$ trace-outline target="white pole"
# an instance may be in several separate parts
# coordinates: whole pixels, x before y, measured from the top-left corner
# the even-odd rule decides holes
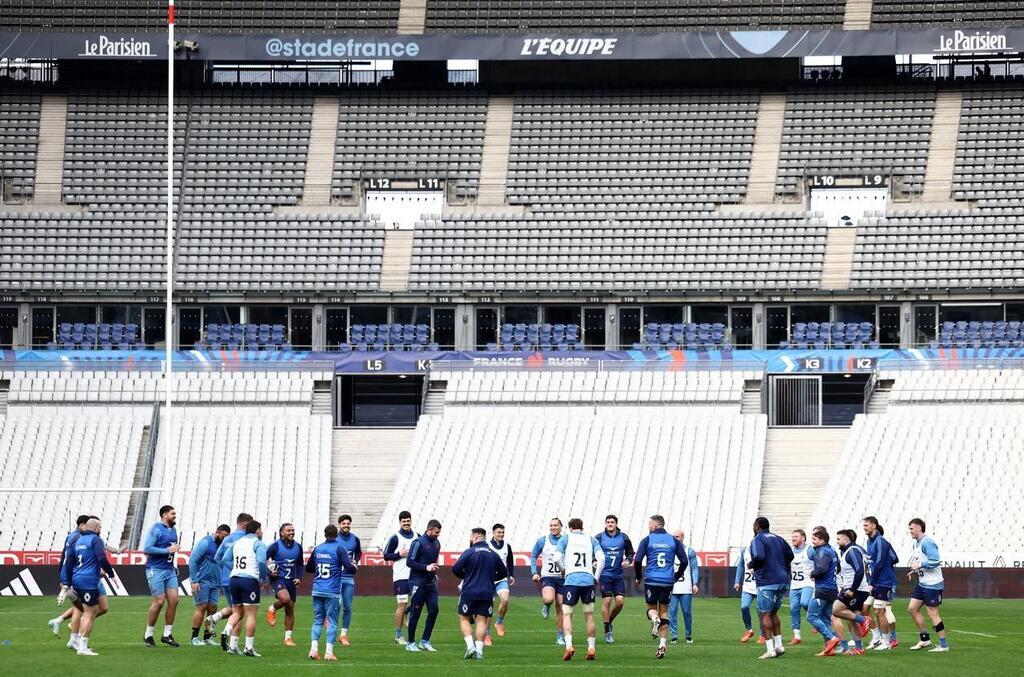
[[[166,288],[165,349],[165,415],[166,429],[159,432],[166,440],[162,482],[168,483],[172,445],[174,437],[171,413],[174,379],[172,366],[175,338],[174,310],[172,301],[174,286],[173,268],[174,258],[173,252],[174,240],[174,143],[175,135],[174,112],[174,0],[168,0],[168,32],[167,55],[168,92],[167,99],[167,191],[166,214]],[[172,497],[168,495],[165,502],[170,503]]]

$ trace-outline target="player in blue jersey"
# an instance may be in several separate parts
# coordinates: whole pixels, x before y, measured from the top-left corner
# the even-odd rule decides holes
[[[63,604],[63,597],[71,588],[71,569],[64,570],[64,564],[69,558],[73,558],[73,552],[76,541],[85,533],[85,525],[91,520],[99,520],[96,515],[80,515],[76,520],[76,528],[67,535],[59,564],[60,568],[61,596],[58,596],[58,605]],[[70,635],[67,648],[77,650],[80,637],[79,630],[81,619],[81,612],[73,605],[61,615],[47,622],[54,635],[59,636],[59,626],[65,619],[70,619],[69,629]],[[99,602],[97,606],[96,618],[106,614],[108,610],[107,589],[103,581],[99,583]],[[106,552],[116,554],[120,553],[121,549],[104,544]]]
[[[410,579],[411,609],[409,622],[407,651],[414,652],[425,651],[436,652],[430,641],[439,610],[438,606],[437,573],[439,569],[440,544],[438,539],[442,526],[438,520],[430,519],[424,534],[414,541],[406,561],[410,568]],[[421,614],[425,606],[428,613],[421,641],[417,645],[416,632]]]
[[[805,613],[809,608],[813,595],[814,585],[810,575],[812,564],[810,558],[811,549],[807,543],[806,532],[798,528],[791,533],[791,544],[794,557],[790,564],[791,578],[789,599],[793,637],[789,644],[798,645],[802,643],[801,630],[801,608]]]
[[[870,597],[870,586],[867,576],[869,561],[866,551],[856,544],[856,535],[852,530],[844,529],[837,532],[837,543],[840,549],[840,566],[837,578],[838,598],[833,606],[833,616],[838,619],[847,621],[853,636],[853,645],[847,644],[847,651],[853,656],[864,655],[862,639],[870,631],[870,619],[863,614],[866,610],[866,604]]]
[[[770,532],[770,525],[768,519],[762,516],[755,519],[753,526],[754,536],[748,548],[750,559],[750,569],[754,571],[754,576],[757,586],[757,606],[760,619],[761,629],[766,641],[766,651],[760,658],[768,659],[783,655],[785,651],[781,635],[781,624],[778,614],[782,602],[788,595],[791,564],[794,556],[790,545],[781,537]]]
[[[352,616],[352,606],[355,590],[355,574],[344,570],[341,575],[341,591],[342,621],[340,633],[340,642],[342,646],[350,646],[348,632]],[[361,560],[362,551],[360,539],[351,532],[352,519],[350,515],[344,514],[338,517],[338,543],[347,549],[351,560],[358,564]]]
[[[81,614],[77,652],[78,656],[93,656],[98,655],[89,648],[89,640],[101,599],[100,593],[101,573],[113,578],[114,572],[107,560],[104,544],[99,535],[101,524],[98,519],[92,518],[87,521],[80,536],[75,543],[71,556],[65,562],[65,570],[69,572],[72,586],[72,601]]]
[[[201,639],[198,632],[203,628],[205,617],[217,613],[220,585],[220,569],[215,557],[219,545],[230,532],[230,527],[222,523],[212,534],[207,534],[195,544],[190,554],[188,563],[190,580],[195,607],[192,623],[191,645],[195,646],[214,645],[213,634],[207,627]]]
[[[510,588],[515,583],[514,576],[514,557],[511,547],[505,540],[505,528],[503,524],[497,523],[492,526],[492,538],[486,544],[503,560],[507,576],[496,582],[494,592],[499,599],[499,603],[494,622],[494,626],[498,636],[505,636],[504,620],[509,608]],[[486,646],[491,646],[490,627],[491,618],[488,618],[488,627],[484,640]]]
[[[146,535],[142,551],[146,554],[145,573],[152,598],[148,613],[147,627],[144,636],[144,646],[155,647],[154,631],[161,609],[166,605],[161,643],[175,648],[180,646],[173,636],[173,625],[179,598],[175,554],[180,549],[176,528],[176,509],[169,505],[164,505],[159,508],[160,521],[152,525]]]
[[[486,541],[486,531],[482,528],[473,528],[470,537],[470,546],[459,558],[452,567],[452,574],[462,579],[457,607],[461,631],[467,647],[463,658],[481,660],[484,656],[484,639],[493,610],[493,598],[496,583],[509,578],[508,570],[502,558]],[[471,622],[475,623],[475,638],[470,626]]]
[[[682,578],[678,579],[673,586],[671,599],[668,611],[669,625],[669,633],[671,637],[671,643],[675,644],[678,640],[678,610],[682,611],[685,628],[685,639],[687,644],[692,644],[692,600],[694,595],[699,593],[700,568],[696,552],[692,548],[685,546],[685,532],[677,529],[672,536],[679,542],[683,544],[686,552],[688,565],[685,570]]]
[[[260,522],[253,520],[246,525],[246,534],[231,543],[222,550],[218,550],[218,561],[222,564],[226,562],[231,564],[230,585],[233,605],[232,624],[237,630],[244,620],[245,626],[245,649],[240,654],[249,657],[260,657],[254,646],[254,642],[261,587],[269,581],[269,570],[266,545],[262,541],[262,526]],[[233,634],[230,639],[228,652],[238,653],[238,634]]]
[[[659,645],[656,655],[656,659],[663,659],[666,653],[668,625],[667,612],[674,584],[683,576],[688,565],[688,558],[684,545],[672,537],[664,528],[665,521],[662,515],[654,515],[649,518],[648,528],[650,533],[644,537],[637,548],[634,559],[635,576],[638,585],[643,581],[645,588],[645,597],[648,608],[647,616],[652,625],[651,634],[659,638]]]
[[[410,572],[406,559],[413,542],[419,537],[412,529],[412,516],[410,512],[402,510],[399,514],[399,530],[389,538],[383,552],[383,559],[392,564],[393,593],[396,599],[396,608],[394,616],[395,635],[393,640],[398,644],[404,646],[406,642],[402,636],[402,631],[407,615],[409,596],[409,580]]]
[[[585,660],[596,660],[596,624],[594,618],[594,606],[595,586],[603,570],[605,559],[604,552],[597,540],[585,534],[583,530],[583,521],[579,518],[571,518],[568,523],[569,533],[561,537],[557,547],[564,574],[563,593],[563,631],[565,642],[564,662],[571,660],[575,653],[572,637],[572,618],[574,609],[577,603],[583,603],[588,647]]]
[[[215,558],[219,564],[221,573],[221,591],[225,599],[227,606],[212,616],[207,617],[207,627],[211,633],[215,632],[216,623],[223,619],[227,619],[226,625],[220,636],[220,644],[223,651],[228,651],[231,636],[237,636],[237,630],[232,621],[235,603],[231,594],[230,581],[232,562],[224,560],[222,556],[227,547],[245,535],[247,524],[253,520],[252,515],[243,512],[238,514],[236,518],[236,529],[223,539],[218,548]]]
[[[551,605],[555,603],[556,615],[556,645],[564,645],[562,615],[563,593],[563,577],[561,565],[556,556],[558,542],[562,535],[563,522],[556,516],[549,521],[549,534],[538,538],[531,552],[530,565],[532,580],[540,585],[543,605],[540,613],[544,619],[549,618]],[[537,559],[541,557],[541,568],[538,572]]]
[[[949,651],[944,624],[939,612],[944,586],[939,549],[935,541],[927,535],[925,522],[919,518],[913,518],[909,524],[909,532],[914,541],[914,549],[910,562],[909,581],[916,576],[918,581],[912,593],[908,609],[919,631],[919,641],[909,649],[920,650],[931,646],[930,652],[945,652]],[[933,647],[922,616],[920,612],[922,606],[926,607],[928,615],[939,640],[939,645]]]
[[[335,661],[334,644],[337,638],[342,576],[343,572],[353,573],[357,572],[357,565],[350,560],[347,549],[337,542],[338,530],[334,525],[328,525],[324,530],[325,541],[314,548],[305,566],[306,572],[313,574],[312,593],[313,617],[309,658],[313,660],[319,660],[319,642],[326,621],[327,633],[324,660]]]
[[[617,516],[610,514],[605,517],[605,529],[596,538],[604,553],[605,563],[600,577],[599,584],[602,600],[602,619],[604,626],[604,642],[614,644],[613,623],[624,607],[625,589],[624,565],[631,565],[635,552],[629,536],[619,529]]]
[[[295,622],[294,607],[297,596],[297,587],[301,580],[304,567],[302,544],[295,540],[295,528],[291,523],[285,523],[279,529],[279,538],[267,549],[267,558],[275,565],[270,575],[272,586],[276,599],[268,608],[266,618],[268,624],[273,628],[276,624],[276,611],[281,608],[285,608],[285,646],[296,646],[292,637]]]
[[[869,574],[873,610],[877,623],[869,649],[884,651],[897,648],[899,644],[896,634],[896,618],[892,611],[892,603],[894,599],[897,581],[894,565],[900,561],[892,545],[884,538],[884,530],[874,515],[863,518],[863,530],[868,539],[866,547],[871,564]]]
[[[811,555],[812,566],[811,577],[814,581],[814,592],[807,616],[809,622],[821,635],[825,643],[822,651],[816,656],[833,656],[841,641],[833,629],[831,619],[833,605],[838,597],[837,576],[839,564],[839,557],[829,543],[829,533],[822,525],[812,529],[811,543],[814,549]]]

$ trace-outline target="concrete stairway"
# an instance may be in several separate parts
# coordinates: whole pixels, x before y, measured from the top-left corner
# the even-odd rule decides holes
[[[767,440],[758,513],[770,519],[772,531],[787,539],[794,528],[808,528],[814,526],[807,523],[816,507],[840,457],[849,432],[849,428],[768,428]]]
[[[132,486],[137,487],[147,486],[148,480],[145,473],[151,438],[151,426],[144,426],[136,463],[136,469]],[[143,493],[133,493],[130,497],[127,515],[120,541],[120,547],[132,547],[130,540],[132,527],[142,504]]]
[[[67,109],[67,96],[44,95],[41,101],[36,169],[34,188],[34,204],[39,205],[59,205],[62,201],[62,185]]]
[[[949,203],[952,199],[952,186],[956,155],[956,147],[962,107],[962,90],[943,90],[938,93],[931,134],[922,201],[934,203]]]
[[[887,413],[891,391],[894,384],[894,380],[879,380],[867,404],[866,413],[870,415],[883,414]]]
[[[333,431],[332,450],[331,512],[333,521],[339,514],[347,513],[353,516],[354,529],[367,545],[379,522],[412,444],[416,428],[338,428]]]
[[[757,380],[746,380],[744,386],[741,402],[741,413],[746,414],[762,414],[761,381]]]
[[[439,415],[443,413],[445,406],[445,397],[446,387],[432,382],[428,388],[422,412],[423,415]]]
[[[477,201],[477,206],[504,206],[507,181],[508,162],[513,118],[514,98],[507,96],[490,96],[485,126],[485,136],[481,164],[480,186]]]
[[[770,93],[763,93],[760,102],[745,203],[750,204],[768,204],[773,202],[775,197],[775,188],[786,103],[786,94]]]
[[[402,0],[399,7],[398,28],[398,34],[421,34],[425,32],[426,10],[426,0]]]
[[[324,382],[328,385],[325,389],[315,385],[311,403],[311,415],[332,415],[332,397],[329,382]]]
[[[831,227],[828,231],[820,285],[822,289],[847,289],[849,286],[856,235],[856,228],[848,227]]]
[[[385,234],[384,252],[382,257],[380,289],[386,291],[400,291],[407,290],[409,273],[411,262],[414,234],[413,230],[388,230]]]
[[[311,124],[310,138],[305,171],[302,207],[325,207],[330,204],[331,190],[331,182],[333,171],[339,112],[339,98],[335,96],[319,96],[315,98]]]
[[[846,30],[866,30],[870,28],[873,0],[846,0],[843,27]]]

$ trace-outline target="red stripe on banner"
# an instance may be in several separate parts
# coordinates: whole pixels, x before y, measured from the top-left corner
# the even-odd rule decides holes
[[[172,3],[168,7],[168,24],[173,25],[175,21],[174,18],[175,11],[175,7]]]

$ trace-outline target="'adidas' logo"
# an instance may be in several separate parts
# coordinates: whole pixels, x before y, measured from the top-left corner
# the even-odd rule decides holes
[[[43,593],[31,574],[30,570],[26,568],[21,571],[19,576],[10,581],[8,585],[0,590],[0,596],[43,596]]]

